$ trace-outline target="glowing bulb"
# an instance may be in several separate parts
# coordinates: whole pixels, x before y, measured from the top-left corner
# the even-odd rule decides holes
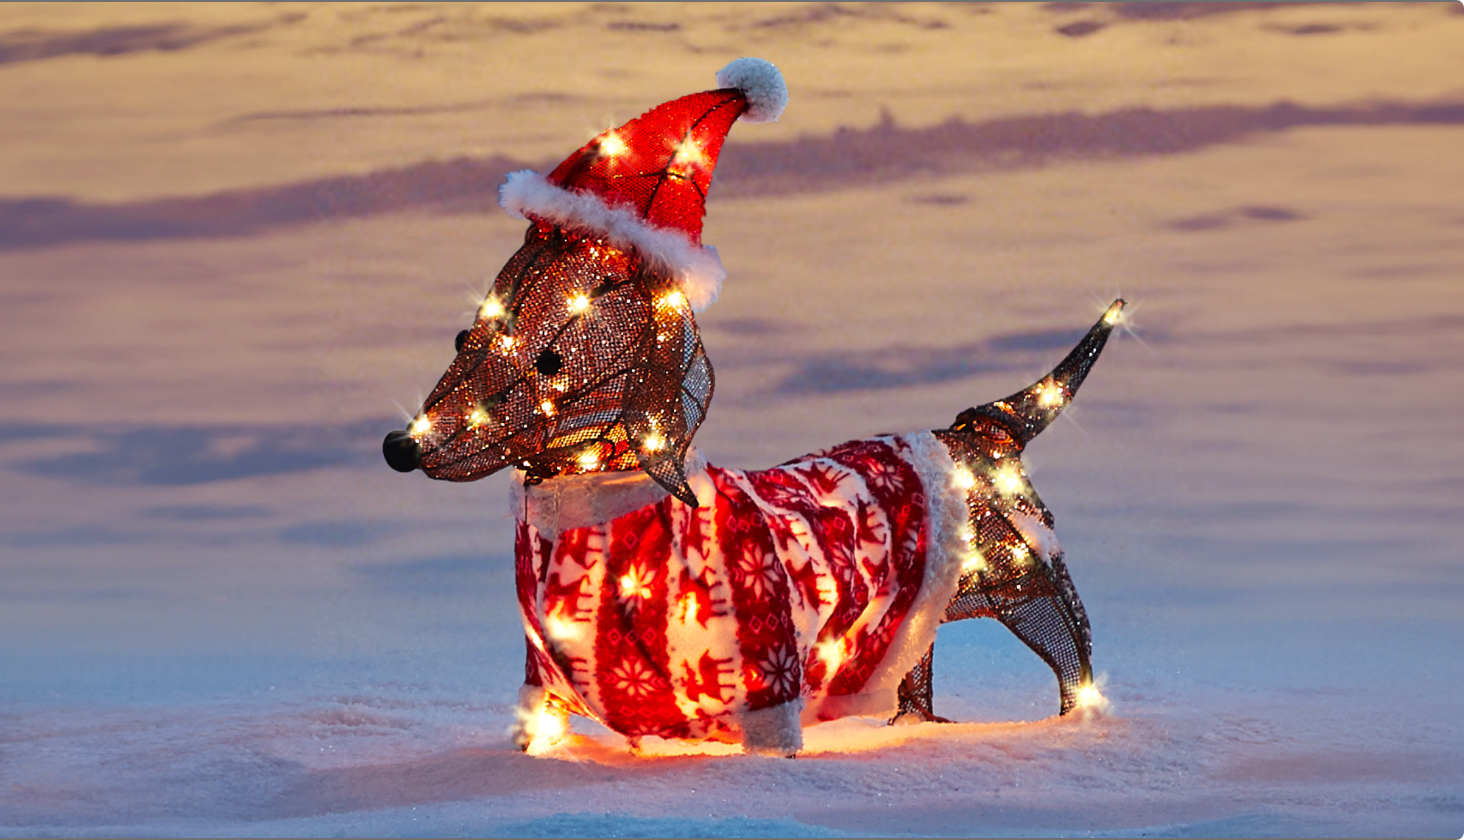
[[[591,300],[587,295],[581,294],[576,294],[569,299],[569,309],[571,313],[576,314],[584,313],[590,306]]]
[[[683,170],[696,167],[705,167],[707,163],[704,150],[688,135],[676,148],[672,163],[674,167]],[[673,174],[686,174],[683,172],[673,172]]]
[[[1037,394],[1040,404],[1045,407],[1050,407],[1061,404],[1065,400],[1065,395],[1061,386],[1054,381],[1049,380],[1041,384],[1037,390]]]
[[[968,470],[964,468],[958,467],[953,480],[954,487],[963,492],[968,491],[976,485],[976,477]]]
[[[677,308],[686,303],[686,297],[680,290],[674,290],[667,293],[660,298],[658,302],[663,305],[669,308]]]
[[[425,434],[431,430],[431,422],[424,416],[418,416],[411,424],[409,430],[411,435],[418,436]]]
[[[485,320],[491,320],[502,316],[505,312],[502,302],[495,296],[490,296],[483,301],[479,311],[479,318]]]
[[[547,703],[538,712],[529,714],[519,713],[527,719],[525,729],[530,738],[526,751],[531,755],[540,755],[565,738],[568,732],[567,714]]]
[[[1077,699],[1076,704],[1078,708],[1091,707],[1097,707],[1101,708],[1107,704],[1107,700],[1103,696],[1095,684],[1089,683],[1080,688]]]
[[[608,131],[602,138],[599,145],[599,150],[601,154],[612,157],[620,155],[626,152],[628,147],[624,140],[614,131]]]
[[[516,344],[515,339],[509,335],[500,335],[497,340],[498,345],[501,352],[506,354],[512,351]]]
[[[479,427],[485,425],[489,422],[489,416],[485,410],[480,406],[475,406],[473,410],[466,415],[465,419],[468,424],[473,427]]]
[[[646,452],[655,452],[659,451],[664,447],[665,443],[664,439],[657,434],[652,433],[643,440],[642,447]]]
[[[973,550],[962,564],[962,573],[966,574],[974,572],[985,571],[988,567],[984,555],[979,551]]]
[[[828,640],[815,644],[816,655],[825,663],[828,674],[838,670],[845,658],[845,653],[843,640]]]
[[[1123,302],[1119,301],[1110,306],[1103,316],[1104,323],[1110,326],[1117,324],[1122,318]]]
[[[998,490],[1005,495],[1014,495],[1022,488],[1024,482],[1019,468],[1011,464],[1007,464],[1000,468],[995,475],[995,482]]]
[[[556,411],[554,403],[548,400],[546,400],[541,403],[540,408],[542,414],[547,417],[553,417]]]
[[[564,721],[559,716],[547,709],[543,709],[539,714],[538,719],[537,736],[547,739],[551,743],[556,742],[564,736],[565,732]]]
[[[1018,543],[1011,546],[1011,554],[1013,563],[1018,565],[1023,564],[1029,559],[1029,552],[1027,548],[1024,544]]]
[[[592,469],[598,465],[600,460],[597,448],[585,452],[580,455],[577,460],[580,466],[585,469]]]
[[[550,639],[561,643],[567,640],[576,640],[582,635],[582,628],[572,621],[567,621],[556,614],[551,614],[545,617],[544,625],[545,633]]]

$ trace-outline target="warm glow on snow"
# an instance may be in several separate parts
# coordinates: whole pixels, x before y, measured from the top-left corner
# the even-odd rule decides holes
[[[531,755],[540,755],[561,742],[567,734],[567,722],[563,714],[556,714],[552,709],[544,708],[536,714],[531,726],[532,738],[526,752]]]

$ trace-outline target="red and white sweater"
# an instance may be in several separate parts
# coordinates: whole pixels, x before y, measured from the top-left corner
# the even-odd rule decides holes
[[[929,647],[959,578],[967,550],[967,508],[949,452],[929,431],[849,442],[764,471],[710,468],[695,454],[686,472],[700,507],[680,503],[642,472],[562,477],[515,490],[517,588],[530,649],[522,704],[542,704],[546,692],[571,712],[590,717],[629,737],[739,740],[752,751],[787,754],[801,748],[801,725],[852,715],[892,715],[898,683]]]

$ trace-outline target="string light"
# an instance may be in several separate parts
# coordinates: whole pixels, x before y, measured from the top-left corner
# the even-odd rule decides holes
[[[566,733],[565,720],[560,716],[546,708],[539,712],[538,717],[535,736],[535,742],[542,740],[551,745],[561,740]]]
[[[587,295],[581,293],[573,296],[569,299],[569,309],[572,314],[579,314],[584,312],[590,307],[591,301]]]
[[[599,144],[599,152],[603,155],[611,157],[616,157],[624,153],[629,149],[625,141],[613,130],[605,133],[602,138]]]
[[[505,354],[510,353],[514,348],[516,344],[516,340],[511,335],[500,335],[497,340],[500,351]]]
[[[466,422],[471,426],[476,428],[487,424],[490,418],[486,411],[480,406],[475,406],[472,411],[468,413],[465,418]]]
[[[957,490],[964,492],[968,491],[976,485],[976,479],[974,474],[969,470],[962,466],[958,466],[953,480],[953,484]]]
[[[483,302],[479,310],[479,318],[485,320],[490,320],[498,318],[505,314],[505,310],[501,301],[495,296],[489,296]]]
[[[664,439],[658,434],[653,433],[645,437],[642,443],[642,447],[645,451],[654,453],[660,451],[665,445]]]
[[[1124,302],[1118,301],[1110,306],[1106,311],[1103,317],[1103,322],[1110,326],[1117,324],[1123,317]]]
[[[417,416],[410,425],[410,433],[414,436],[419,436],[425,434],[431,430],[431,422],[424,416]]]
[[[1049,379],[1039,385],[1037,391],[1040,404],[1048,408],[1063,404],[1065,397],[1062,387],[1054,381]]]
[[[544,400],[540,405],[540,412],[546,417],[551,417],[555,416],[556,410],[554,403],[549,400]]]
[[[673,290],[660,297],[658,303],[669,308],[678,308],[686,303],[686,297],[680,290]]]
[[[583,626],[573,621],[567,621],[557,614],[551,614],[546,616],[544,623],[544,628],[547,636],[558,643],[580,639],[583,634]]]
[[[988,565],[984,556],[979,550],[973,549],[962,564],[962,575],[988,570]]]
[[[581,467],[587,470],[593,469],[599,464],[600,458],[597,447],[586,451],[577,458],[577,461]]]
[[[832,674],[841,666],[846,656],[844,640],[826,640],[815,644],[816,655],[826,664],[828,673]]]
[[[997,470],[995,476],[995,481],[998,491],[1005,495],[1014,495],[1020,491],[1024,483],[1020,468],[1011,463],[1007,463]]]
[[[1109,703],[1101,693],[1097,686],[1091,682],[1082,686],[1078,693],[1076,704],[1077,708],[1096,708],[1101,709]]]
[[[690,173],[686,171],[695,168],[705,168],[707,163],[706,157],[703,149],[688,134],[676,147],[672,163],[671,174],[686,177]]]
[[[520,710],[519,716],[530,739],[524,751],[531,755],[540,755],[564,739],[568,732],[568,714],[546,698],[544,705],[536,712],[530,713]]]

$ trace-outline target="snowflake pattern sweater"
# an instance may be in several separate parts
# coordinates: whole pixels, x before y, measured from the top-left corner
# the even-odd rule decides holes
[[[700,506],[692,508],[667,493],[643,473],[606,473],[553,479],[515,491],[517,589],[528,641],[525,706],[551,697],[565,710],[595,719],[631,738],[647,735],[696,740],[741,740],[748,750],[789,755],[801,747],[801,725],[846,716],[894,713],[897,684],[929,647],[959,578],[966,551],[967,512],[962,492],[951,492],[957,470],[945,447],[928,432],[852,441],[763,471],[710,468],[695,457],[686,470]]]

